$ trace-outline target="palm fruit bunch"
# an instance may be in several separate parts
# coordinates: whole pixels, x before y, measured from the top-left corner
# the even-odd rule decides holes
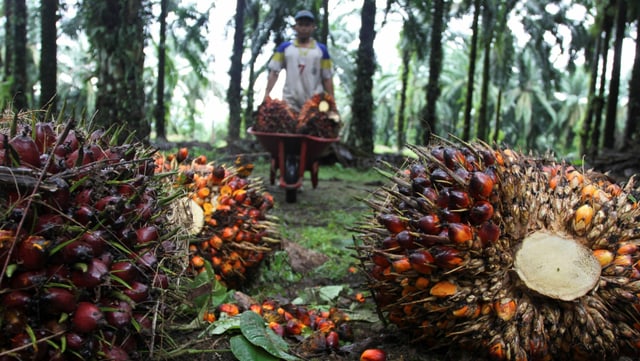
[[[152,152],[139,143],[111,144],[110,135],[101,131],[87,133],[70,121],[65,124],[37,120],[39,114],[32,112],[14,114],[5,111],[0,128],[0,184],[0,334],[0,360],[85,360],[94,359],[127,360],[134,358],[148,346],[152,315],[161,289],[168,286],[168,276],[160,270],[158,265],[173,249],[171,222],[167,222],[163,210],[163,201],[172,197],[163,190],[163,185],[154,175]]]
[[[384,319],[412,335],[414,342],[428,348],[454,346],[467,348],[495,360],[609,360],[624,356],[637,357],[640,353],[640,252],[639,189],[632,178],[621,187],[600,172],[584,171],[550,157],[527,156],[509,149],[496,149],[482,143],[461,144],[442,140],[428,147],[412,147],[418,158],[399,168],[389,166],[389,184],[374,192],[367,201],[373,211],[371,218],[356,227],[356,245],[362,268],[368,275],[368,284]]]
[[[305,102],[298,117],[298,123],[296,129],[296,133],[310,135],[325,138],[337,138],[342,124],[333,97],[326,93],[321,93],[313,96]]]
[[[268,212],[274,205],[273,196],[264,190],[261,180],[250,178],[253,164],[243,162],[240,157],[233,166],[218,165],[213,162],[209,162],[203,154],[190,159],[187,148],[181,148],[177,154],[159,155],[156,159],[156,173],[174,171],[173,183],[188,193],[182,203],[186,204],[187,212],[177,210],[176,214],[190,213],[190,216],[181,222],[181,228],[189,230],[189,265],[194,274],[204,271],[205,262],[210,262],[216,274],[216,278],[227,287],[238,288],[245,281],[249,272],[256,269],[264,258],[279,242],[273,217],[269,217]]]
[[[282,100],[267,97],[263,103],[258,108],[255,117],[255,123],[253,129],[260,132],[281,133],[295,133],[297,123],[296,116],[286,102]]]

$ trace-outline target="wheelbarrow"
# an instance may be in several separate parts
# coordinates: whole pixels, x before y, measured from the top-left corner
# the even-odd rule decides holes
[[[316,189],[318,182],[319,159],[330,144],[339,141],[339,138],[324,138],[303,134],[260,132],[249,128],[248,133],[254,135],[262,146],[271,154],[270,181],[271,185],[275,185],[276,174],[279,174],[279,186],[285,189],[286,195],[286,201],[289,203],[295,203],[297,199],[297,191],[302,185],[305,171],[310,171],[312,187]]]

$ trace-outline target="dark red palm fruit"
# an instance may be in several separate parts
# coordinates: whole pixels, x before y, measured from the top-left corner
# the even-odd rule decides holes
[[[88,226],[96,221],[97,217],[97,213],[95,211],[92,206],[86,205],[81,205],[74,211],[73,216],[74,220],[76,220],[79,224],[84,226]]]
[[[34,140],[38,149],[41,154],[47,152],[55,143],[57,137],[52,123],[46,122],[39,122],[35,124],[35,138]]]
[[[150,268],[154,268],[158,261],[155,249],[149,248],[140,250],[136,253],[131,253],[131,258],[135,259],[135,261],[138,266],[142,266]]]
[[[452,269],[457,267],[461,265],[464,261],[462,253],[458,250],[454,248],[446,246],[434,246],[429,249],[429,252],[433,255],[434,259],[434,263],[439,267],[447,269]]]
[[[176,159],[178,163],[180,163],[184,161],[188,156],[188,148],[184,147],[183,147],[179,149],[176,154]]]
[[[129,286],[131,287],[126,289],[122,292],[133,301],[137,303],[143,302],[148,299],[149,295],[149,286],[142,282],[137,281],[133,281]]]
[[[1,304],[3,308],[14,308],[24,310],[28,308],[32,304],[33,300],[32,294],[29,293],[23,290],[11,290],[11,291],[2,296]]]
[[[331,350],[337,350],[339,347],[339,342],[340,338],[338,333],[335,331],[331,331],[327,334],[326,339],[326,347]]]
[[[425,167],[421,164],[415,163],[410,166],[409,171],[409,175],[412,180],[414,180],[417,178],[427,178],[427,173]]]
[[[465,244],[473,239],[473,229],[469,225],[461,223],[451,223],[448,225],[449,231],[449,237],[450,241],[456,244]]]
[[[141,333],[147,331],[151,330],[152,326],[152,320],[147,314],[141,313],[137,312],[139,313],[133,313],[132,317],[135,322],[140,326],[141,332]]]
[[[67,331],[64,335],[66,342],[67,346],[72,350],[80,350],[83,346],[87,340],[87,336],[71,331]]]
[[[478,227],[477,232],[478,237],[481,241],[483,247],[490,243],[496,242],[499,238],[500,234],[500,227],[492,222],[486,222]]]
[[[43,197],[46,203],[52,207],[56,209],[66,209],[69,207],[71,199],[70,196],[70,191],[68,183],[62,179],[57,177],[50,177],[47,181],[55,183],[55,189],[48,191],[43,192]]]
[[[435,204],[437,201],[439,194],[433,187],[427,187],[421,193],[423,197],[433,204]]]
[[[96,210],[101,211],[101,212],[106,210],[112,212],[119,213],[122,208],[124,204],[124,198],[120,196],[112,195],[108,195],[103,197],[96,202],[94,206]]]
[[[19,162],[23,165],[30,165],[37,168],[41,167],[40,158],[40,153],[36,144],[32,138],[24,132],[17,135],[9,141],[9,143],[19,158]]]
[[[155,273],[152,284],[154,288],[167,289],[169,286],[169,280],[168,276],[164,273],[160,272],[156,273]]]
[[[94,255],[101,255],[107,249],[108,243],[109,234],[106,230],[98,229],[99,230],[85,232],[80,238],[79,241],[83,242],[91,247],[92,251]]]
[[[405,224],[397,215],[391,214],[382,214],[378,216],[378,220],[382,225],[386,227],[389,232],[393,234],[397,234],[406,228]]]
[[[292,319],[288,320],[284,327],[285,329],[285,334],[290,336],[294,336],[301,335],[305,325],[300,322],[299,320],[294,318],[295,319]]]
[[[430,181],[434,184],[439,184],[444,186],[448,186],[453,184],[454,183],[453,178],[451,175],[444,170],[440,168],[435,168],[431,173],[430,177]]]
[[[96,304],[89,302],[79,302],[72,318],[72,324],[75,330],[82,333],[89,333],[94,331],[104,324],[105,318],[103,313]]]
[[[451,210],[462,210],[467,209],[471,206],[472,202],[467,192],[460,190],[454,189],[449,192],[449,205],[448,205]]]
[[[53,237],[58,233],[59,233],[67,226],[65,218],[59,214],[49,213],[45,213],[43,214],[39,214],[36,220],[34,230],[34,234],[41,235],[45,237]]]
[[[154,225],[149,225],[137,229],[136,232],[137,240],[137,244],[141,246],[147,245],[155,241],[159,238],[159,233],[158,228]]]
[[[440,210],[440,217],[442,221],[446,224],[451,223],[457,223],[462,222],[462,220],[463,212],[457,211],[453,211],[449,208],[445,208]]]
[[[16,258],[17,263],[28,270],[33,270],[40,269],[46,262],[50,241],[41,236],[33,235],[20,242],[17,249]]]
[[[399,248],[399,244],[395,238],[394,236],[389,236],[384,239],[383,240],[381,244],[381,248],[386,251],[391,251]]]
[[[427,234],[434,235],[439,233],[442,228],[441,224],[440,219],[437,214],[428,214],[419,218],[416,223],[417,228],[423,232]]]
[[[56,314],[63,313],[61,312],[70,313],[76,309],[76,295],[71,291],[67,289],[58,287],[51,287],[46,289],[45,289],[40,299],[44,309],[51,313]]]
[[[374,253],[371,257],[372,262],[376,265],[380,266],[381,267],[389,267],[391,264],[387,257],[382,254],[378,253]]]
[[[409,231],[405,230],[403,230],[396,235],[396,240],[400,246],[404,248],[405,249],[413,249],[417,247],[415,243],[415,238]]]
[[[132,313],[132,306],[127,302],[119,300],[113,300],[105,305],[105,309],[104,315],[107,322],[109,324],[117,329],[121,329],[125,327],[131,323]]]
[[[472,225],[479,225],[489,220],[493,217],[494,209],[490,202],[484,200],[480,200],[475,203],[469,212],[469,220]]]
[[[97,258],[92,258],[87,265],[86,273],[81,270],[74,270],[71,275],[71,281],[76,287],[91,288],[99,286],[105,279],[105,277],[108,273],[108,268],[103,261]]]
[[[491,194],[493,190],[494,185],[494,181],[491,176],[483,172],[477,171],[473,172],[469,181],[469,191],[471,196],[476,199],[487,199]]]
[[[419,177],[413,178],[411,183],[412,189],[415,192],[421,194],[425,189],[426,188],[431,186],[431,183],[429,179],[425,176],[426,177]]]
[[[448,187],[443,187],[437,192],[437,196],[435,200],[435,204],[440,208],[446,208],[449,206],[450,202],[449,198],[451,189]]]
[[[17,274],[12,277],[10,282],[11,288],[16,289],[25,289],[35,287],[39,287],[47,281],[47,276],[45,270],[39,269],[40,270],[25,271]]]
[[[49,348],[47,342],[39,342],[36,347],[33,341],[28,333],[23,332],[16,335],[11,338],[11,346],[14,348],[19,348],[16,354],[18,360],[28,360],[37,361],[44,360],[48,353]],[[41,338],[45,335],[37,334],[34,336],[37,338]]]
[[[127,260],[117,261],[112,264],[110,268],[110,273],[115,276],[121,279],[128,284],[131,284],[139,275],[137,268],[131,261]]]
[[[431,274],[432,270],[433,270],[434,258],[429,251],[425,250],[419,250],[412,252],[409,256],[409,261],[413,269],[418,272],[424,274]]]
[[[62,256],[64,263],[71,264],[79,262],[87,262],[93,258],[93,257],[98,254],[94,254],[94,249],[89,243],[79,240],[74,240],[69,243],[62,248]]]
[[[10,335],[14,335],[23,332],[27,326],[27,318],[26,311],[16,308],[10,308],[3,310],[3,319],[2,328],[3,336]]]
[[[432,148],[431,152],[430,152],[432,156],[433,156],[440,161],[444,162],[444,147],[442,146],[439,146]]]
[[[75,202],[78,205],[88,205],[93,203],[91,194],[92,196],[93,189],[91,188],[84,188],[76,193]]]
[[[466,168],[467,166],[466,158],[463,153],[459,150],[454,148],[450,148],[446,147],[443,152],[443,159],[446,166],[450,169],[454,170],[459,167]]]

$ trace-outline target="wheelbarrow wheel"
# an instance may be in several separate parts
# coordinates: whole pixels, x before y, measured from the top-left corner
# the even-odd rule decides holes
[[[295,203],[297,199],[297,189],[295,188],[290,188],[286,189],[286,202],[289,203]]]
[[[293,184],[297,183],[298,179],[298,162],[295,156],[291,155],[287,155],[285,161],[285,170],[284,179],[287,184]]]

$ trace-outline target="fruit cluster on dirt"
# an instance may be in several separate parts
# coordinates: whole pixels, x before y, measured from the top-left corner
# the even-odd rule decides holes
[[[176,247],[169,239],[176,231],[167,220],[164,204],[173,197],[154,174],[154,162],[148,149],[137,143],[111,144],[112,135],[99,130],[87,134],[71,120],[63,124],[38,119],[37,113],[5,114],[1,122],[0,141],[0,279],[0,354],[3,359],[59,360],[100,358],[126,361],[147,344],[158,294],[168,286],[168,276],[160,267],[160,261],[169,257]]]
[[[430,147],[412,147],[418,158],[401,168],[390,167],[387,174],[391,182],[367,200],[375,214],[357,227],[356,245],[363,270],[368,276],[368,285],[380,310],[391,323],[412,335],[415,342],[429,348],[461,347],[495,360],[567,360],[616,359],[621,355],[638,356],[640,347],[640,270],[638,189],[631,178],[623,188],[599,173],[581,170],[548,157],[537,158],[520,154],[509,149],[495,149],[481,143],[467,144],[440,142]]]
[[[322,93],[313,96],[305,102],[299,114],[296,114],[285,101],[276,99],[267,98],[258,108],[254,125],[253,130],[259,132],[304,134],[324,138],[337,138],[342,125],[334,99],[326,93]]]

